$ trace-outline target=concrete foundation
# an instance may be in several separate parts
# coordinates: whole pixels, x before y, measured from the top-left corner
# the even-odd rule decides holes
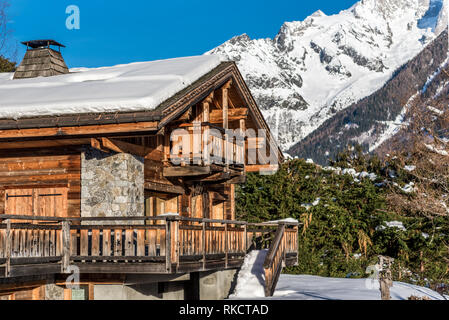
[[[223,270],[225,271],[203,272],[199,272],[187,274],[173,275],[128,275],[123,283],[110,284],[96,283],[93,284],[93,299],[96,300],[222,300],[227,298],[233,289],[233,283],[236,276],[237,270]],[[45,300],[64,300],[64,288],[50,283],[45,286]],[[83,299],[76,290],[72,292],[72,299]],[[81,285],[86,287],[86,283]]]
[[[211,272],[200,273],[199,280],[199,300],[222,300],[227,298],[231,292],[231,289],[233,289],[233,282],[238,270],[232,269],[234,270],[227,270]]]
[[[164,283],[151,283],[131,285],[122,285],[98,284],[94,286],[94,299],[97,300],[184,300],[184,282],[166,282]]]

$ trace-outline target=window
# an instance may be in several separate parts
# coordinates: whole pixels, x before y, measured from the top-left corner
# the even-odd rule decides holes
[[[168,194],[151,192],[147,192],[145,196],[146,197],[145,202],[145,215],[149,217],[155,217],[162,214],[169,213],[179,213],[179,198],[180,197]],[[163,222],[158,221],[154,224],[159,224]]]

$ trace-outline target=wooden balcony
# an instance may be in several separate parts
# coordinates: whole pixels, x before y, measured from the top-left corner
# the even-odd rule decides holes
[[[243,138],[228,135],[224,129],[208,123],[196,126],[191,125],[182,127],[183,131],[175,136],[177,139],[171,143],[171,153],[169,159],[170,167],[164,168],[164,176],[168,177],[202,175],[207,175],[212,172],[211,167],[224,166],[243,169],[245,161],[245,143]]]
[[[279,224],[254,224],[238,221],[234,221],[188,218],[176,216],[119,218],[63,218],[49,217],[11,216],[1,215],[0,220],[0,278],[50,274],[68,274],[73,272],[73,267],[79,268],[79,273],[162,274],[171,274],[241,267],[247,252],[263,239],[271,239]],[[285,266],[297,263],[297,246],[298,228],[296,224],[283,224],[283,253]],[[265,246],[270,245],[271,240],[263,242]]]

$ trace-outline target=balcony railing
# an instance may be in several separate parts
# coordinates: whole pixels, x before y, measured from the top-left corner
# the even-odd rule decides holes
[[[0,219],[0,277],[8,277],[52,273],[71,273],[71,266],[76,266],[83,273],[179,273],[237,267],[241,265],[249,248],[255,244],[255,239],[275,233],[278,224],[253,224],[237,221],[188,218],[176,216],[139,217],[85,218],[63,218],[2,215]],[[286,224],[285,229],[285,254],[297,255],[297,224]]]
[[[214,126],[210,124],[204,125],[205,124],[196,126],[190,125],[174,132],[172,139],[170,159],[172,164],[193,165],[223,164],[240,166],[245,164],[245,143],[244,139],[238,135],[230,134],[233,130],[228,132],[222,128]]]

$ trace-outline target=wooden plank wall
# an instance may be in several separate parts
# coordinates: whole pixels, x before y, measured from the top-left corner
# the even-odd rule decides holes
[[[31,152],[18,155],[11,154],[10,156],[0,155],[0,214],[5,214],[5,189],[49,188],[62,187],[68,187],[68,217],[79,217],[81,205],[81,157],[80,153],[65,154],[45,155],[40,155],[36,152]]]

